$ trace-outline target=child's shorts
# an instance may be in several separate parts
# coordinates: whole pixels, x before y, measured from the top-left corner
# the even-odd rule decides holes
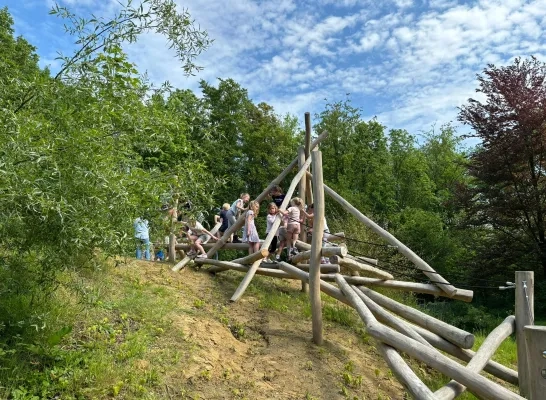
[[[203,245],[204,244],[208,242],[211,238],[212,237],[206,234],[203,234],[198,237],[198,241],[199,239]]]
[[[300,232],[300,224],[298,223],[288,223],[287,228],[287,232],[289,232],[293,234],[299,234]]]
[[[287,229],[286,227],[280,227],[278,231],[278,235],[280,243],[281,242],[286,241]]]

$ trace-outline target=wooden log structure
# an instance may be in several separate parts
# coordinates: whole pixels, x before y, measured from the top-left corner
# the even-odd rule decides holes
[[[484,367],[504,340],[512,334],[515,330],[515,316],[509,316],[497,327],[489,334],[466,367],[469,371],[480,372]],[[462,394],[466,388],[461,384],[453,380],[445,386],[437,390],[434,394],[437,400],[451,400]]]
[[[383,295],[365,287],[359,287],[360,291],[377,303],[392,312],[402,317],[407,320],[438,334],[453,343],[464,349],[470,349],[474,344],[475,336],[470,333],[428,315],[409,306],[397,302]]]
[[[235,250],[248,251],[248,247],[249,247],[248,243],[226,243],[219,249],[217,250]],[[175,248],[178,250],[182,250],[187,251],[191,249],[191,245],[187,243],[178,243],[180,244],[176,244]],[[214,243],[208,242],[210,243],[202,244],[202,245],[205,250],[209,250],[216,244]]]
[[[364,215],[338,194],[326,185],[324,185],[324,191],[357,219],[363,223],[393,246],[395,246],[399,252],[407,258],[428,277],[438,283],[436,284],[450,296],[448,297],[452,297],[456,294],[457,289],[439,274],[415,253],[387,231],[370,219]]]
[[[347,282],[353,285],[371,287],[384,287],[403,291],[427,294],[438,296],[449,297],[447,294],[435,285],[393,280],[388,280],[364,277],[347,276],[343,275]],[[473,296],[473,292],[469,290],[458,289],[457,294],[451,299],[461,300],[467,302],[472,301]],[[322,275],[321,279],[328,281],[335,281],[334,275]]]
[[[199,265],[210,265],[214,266],[206,270],[211,273],[222,272],[228,270],[233,270],[248,273],[249,267],[241,264],[225,261],[216,260],[212,259],[194,259],[195,263]],[[287,279],[296,279],[291,275],[277,269],[258,268],[255,274],[278,278]]]
[[[533,326],[529,325],[524,327],[524,333],[527,345],[527,360],[529,377],[528,396],[529,400],[540,400],[544,399],[546,392],[546,326]]]
[[[393,275],[387,272],[375,267],[354,260],[346,257],[333,256],[329,258],[332,263],[336,263],[349,269],[356,272],[362,273],[376,277],[389,280],[394,279]]]
[[[527,346],[524,333],[524,327],[530,325],[534,325],[534,271],[516,271],[515,276],[515,281],[516,285],[515,292],[515,306],[516,328],[516,342],[517,348],[518,370],[519,384],[520,394],[525,397],[529,397],[530,389],[529,373],[527,361]]]
[[[245,264],[253,264],[256,260],[261,260],[269,255],[269,253],[268,249],[265,249],[261,248],[256,252],[252,254],[250,254],[244,257],[233,260],[234,263]]]

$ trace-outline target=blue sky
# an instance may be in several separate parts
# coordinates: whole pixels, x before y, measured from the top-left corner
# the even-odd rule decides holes
[[[432,126],[456,120],[457,108],[470,97],[478,98],[476,76],[489,63],[500,65],[509,64],[514,57],[534,55],[546,61],[544,28],[546,24],[546,0],[489,0],[467,1],[435,0],[301,0],[258,1],[246,0],[177,0],[210,35],[215,41],[210,49],[196,60],[205,69],[194,77],[186,77],[162,38],[153,34],[142,36],[137,44],[125,48],[132,61],[156,83],[167,81],[177,87],[198,91],[198,82],[201,78],[213,83],[217,78],[233,78],[249,91],[249,95],[255,102],[264,101],[274,106],[278,113],[290,112],[303,120],[304,111],[315,113],[324,110],[325,101],[343,100],[349,92],[354,106],[362,107],[364,119],[375,117],[389,128],[404,128],[415,134]],[[64,32],[61,19],[48,15],[53,0],[4,0],[15,20],[15,29],[37,47],[43,65],[50,65],[53,70],[59,65],[55,59],[57,51],[71,51],[71,38]],[[58,2],[81,15],[95,14],[106,15],[117,7],[117,2],[110,0],[63,0]]]

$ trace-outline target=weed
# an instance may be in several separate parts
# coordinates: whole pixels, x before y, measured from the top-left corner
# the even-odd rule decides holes
[[[193,303],[193,306],[196,308],[203,308],[205,306],[206,302],[204,300],[196,298]]]
[[[313,370],[313,365],[312,361],[307,361],[304,366],[304,369],[309,371]]]

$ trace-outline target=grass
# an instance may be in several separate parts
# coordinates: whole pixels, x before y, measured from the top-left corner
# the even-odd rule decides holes
[[[55,293],[49,304],[50,308],[43,329],[42,335],[22,336],[16,339],[15,351],[0,353],[0,383],[0,398],[10,398],[20,400],[48,398],[71,399],[133,398],[152,399],[164,398],[164,387],[161,376],[165,369],[180,363],[191,355],[191,346],[180,340],[185,335],[179,329],[175,329],[169,316],[171,311],[170,294],[174,289],[163,286],[145,284],[135,277],[127,279],[110,266],[104,270],[96,270],[85,275],[67,274],[62,276],[63,284]],[[51,332],[47,330],[50,324],[61,328]]]

